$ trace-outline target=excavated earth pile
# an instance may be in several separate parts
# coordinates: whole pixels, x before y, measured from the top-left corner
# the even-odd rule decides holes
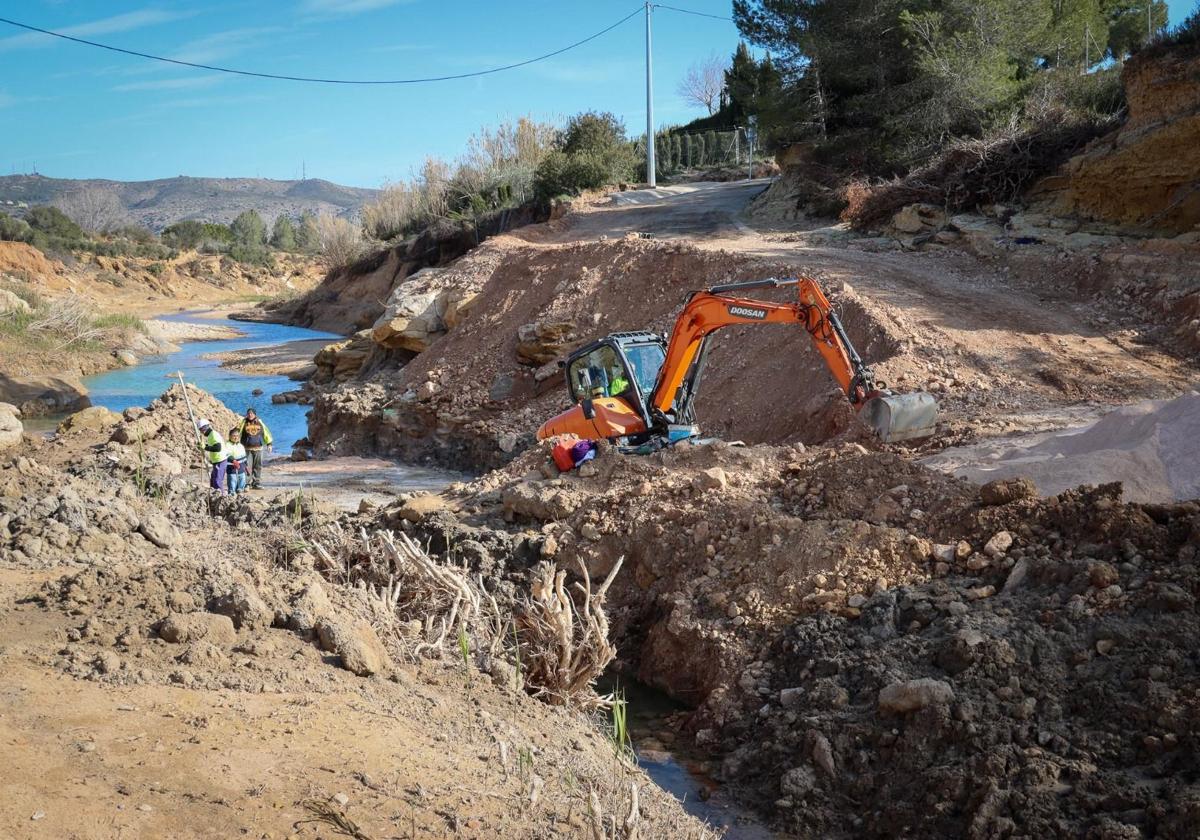
[[[1196,733],[1200,724],[1199,596],[1200,504],[1124,505],[1119,484],[1084,488],[1041,499],[1027,479],[1008,479],[978,488],[890,453],[850,443],[833,448],[703,446],[634,459],[607,448],[584,468],[559,476],[540,448],[456,491],[460,520],[478,533],[502,529],[565,569],[584,563],[594,579],[624,557],[612,595],[612,617],[623,669],[693,707],[678,735],[713,756],[716,776],[794,836],[1192,836],[1200,813]],[[445,513],[417,522],[418,533],[441,533],[448,526]]]
[[[721,282],[795,276],[794,265],[637,238],[564,245],[536,244],[501,235],[441,271],[440,287],[469,297],[469,317],[429,338],[438,339],[400,368],[363,361],[364,377],[319,396],[314,405],[309,434],[319,451],[333,454],[365,451],[435,461],[449,467],[475,470],[501,465],[532,441],[532,431],[547,417],[564,407],[565,390],[556,359],[600,335],[625,330],[668,331],[688,292]],[[710,433],[750,441],[820,441],[849,428],[853,415],[805,333],[781,327],[731,327],[716,339],[697,407]],[[825,291],[835,300],[853,342],[865,359],[887,376],[918,370],[915,359],[897,358],[905,331],[890,310],[860,298],[846,284],[828,283]],[[383,316],[374,335],[411,335],[413,316]],[[761,296],[786,301],[786,290]],[[426,297],[424,287],[414,288],[413,299]]]

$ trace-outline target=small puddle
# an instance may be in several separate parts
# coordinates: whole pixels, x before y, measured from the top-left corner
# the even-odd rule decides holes
[[[627,724],[639,766],[658,786],[678,799],[687,813],[723,833],[724,840],[775,840],[778,836],[747,811],[731,801],[720,784],[711,776],[710,763],[677,744],[676,722],[691,710],[663,693],[644,684],[613,675],[605,675],[596,686],[601,694],[619,690],[627,701]]]

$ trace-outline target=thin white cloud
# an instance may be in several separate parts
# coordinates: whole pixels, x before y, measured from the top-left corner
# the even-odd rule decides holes
[[[223,79],[220,75],[212,74],[201,76],[190,76],[130,83],[115,86],[112,90],[121,92],[136,91],[194,89],[208,87]]]
[[[367,52],[376,53],[386,53],[409,52],[428,51],[436,48],[434,44],[416,43],[397,43],[399,44],[383,45],[369,48]]]
[[[279,33],[283,30],[279,27],[254,27],[229,30],[215,33],[189,41],[168,56],[177,60],[195,63],[213,63],[230,57],[246,50],[260,43],[265,36]]]
[[[186,16],[191,13],[170,12],[154,9],[143,9],[89,22],[53,29],[57,32],[78,37],[85,37],[124,32],[173,21]],[[0,40],[0,51],[23,48],[47,46],[59,40],[47,35],[29,32],[5,38]]]
[[[16,104],[19,100],[15,97],[3,91],[0,91],[0,108],[4,108]]]
[[[380,9],[403,3],[411,2],[414,0],[303,0],[300,7],[301,14],[324,17],[353,15]]]

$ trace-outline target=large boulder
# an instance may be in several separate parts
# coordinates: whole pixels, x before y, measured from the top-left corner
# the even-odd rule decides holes
[[[522,363],[534,366],[542,366],[565,355],[582,344],[582,340],[577,334],[577,329],[575,323],[564,321],[540,321],[521,325],[518,329],[516,354]]]
[[[314,379],[318,384],[347,381],[356,375],[373,348],[373,330],[362,330],[345,340],[327,345],[314,355],[314,364],[316,368]]]
[[[446,310],[446,290],[434,280],[438,273],[437,269],[423,269],[399,284],[388,299],[384,313],[377,320],[372,329],[372,339],[386,349],[405,349],[415,352],[421,352],[427,349],[435,338],[445,333],[447,327],[444,317]]]
[[[167,517],[161,514],[150,514],[139,523],[138,530],[148,541],[160,548],[168,548],[177,542],[178,536],[175,528]]]
[[[322,618],[315,627],[321,648],[337,654],[345,668],[360,676],[368,676],[390,670],[392,666],[391,660],[373,628],[363,620],[351,622]]]
[[[926,232],[935,232],[945,226],[947,222],[947,215],[944,209],[930,204],[917,203],[902,207],[892,218],[892,227],[897,231],[904,234],[918,234]]]
[[[68,432],[89,431],[101,431],[117,424],[122,420],[121,415],[102,406],[91,406],[71,415],[60,423],[57,430],[60,434]]]
[[[0,407],[0,451],[14,447],[20,443],[23,432],[23,426],[15,411]]]
[[[165,425],[164,419],[160,416],[152,414],[146,414],[133,420],[125,422],[114,430],[111,436],[111,440],[123,444],[134,444],[152,439],[162,431]]]

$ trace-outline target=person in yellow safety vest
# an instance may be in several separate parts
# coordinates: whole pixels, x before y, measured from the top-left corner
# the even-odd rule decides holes
[[[215,430],[209,420],[203,418],[197,425],[202,438],[200,446],[211,466],[210,487],[216,490],[222,495],[226,495],[226,471],[228,464],[229,451],[226,442]]]
[[[272,451],[273,438],[266,424],[258,417],[255,408],[248,408],[245,416],[240,423],[238,428],[239,438],[247,452],[247,464],[249,471],[250,489],[261,489],[262,452],[264,446],[268,452]]]
[[[235,426],[230,432],[228,447],[229,451],[228,465],[226,475],[228,491],[230,495],[238,495],[245,492],[247,484],[247,449],[240,443],[238,430]]]
[[[630,388],[630,381],[625,377],[624,372],[618,368],[614,368],[610,383],[609,391],[609,395],[615,397],[622,395]]]

